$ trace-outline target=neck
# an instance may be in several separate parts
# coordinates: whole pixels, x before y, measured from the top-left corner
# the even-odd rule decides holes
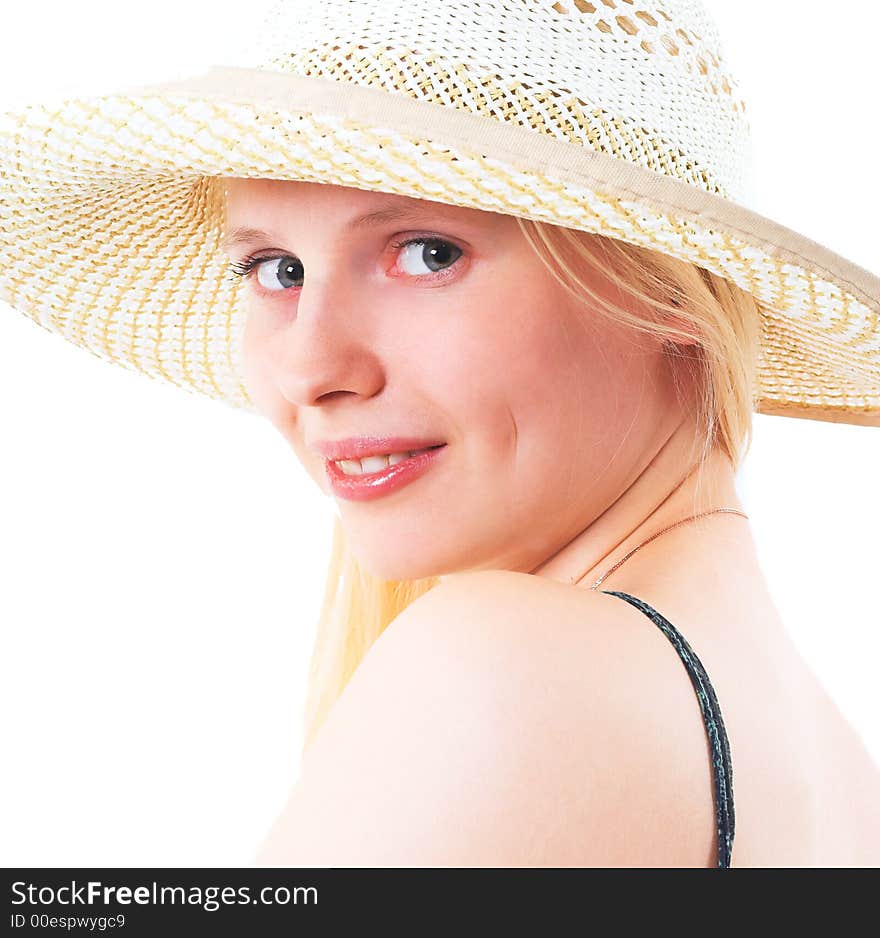
[[[730,459],[715,449],[701,469],[698,464],[699,452],[692,422],[684,420],[669,436],[646,467],[595,520],[553,555],[532,570],[532,574],[586,589],[620,559],[666,526],[714,508],[731,508],[743,511],[736,491],[734,471]],[[658,552],[654,547],[677,535],[669,531],[628,559],[619,569],[632,573],[640,565],[645,571],[664,557],[663,546]],[[743,518],[723,513],[715,513],[680,526],[676,531],[690,530],[690,537],[700,529],[707,530],[718,524],[748,524]],[[613,589],[613,575],[600,587]]]

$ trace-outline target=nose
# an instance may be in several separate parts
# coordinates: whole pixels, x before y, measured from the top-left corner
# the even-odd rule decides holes
[[[338,270],[332,278],[306,276],[295,304],[295,313],[269,336],[267,350],[272,375],[280,392],[290,404],[300,407],[314,406],[332,395],[347,394],[369,397],[380,391],[384,383],[384,370],[372,338],[372,324],[362,290],[357,291],[352,280],[339,276]]]

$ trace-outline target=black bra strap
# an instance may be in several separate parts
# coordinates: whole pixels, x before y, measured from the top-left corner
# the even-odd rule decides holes
[[[733,777],[729,743],[720,708],[714,689],[700,660],[681,633],[661,614],[647,603],[625,592],[602,590],[602,592],[625,600],[648,616],[670,639],[687,670],[699,701],[704,723],[711,748],[714,783],[714,794],[717,834],[717,867],[729,867],[735,830],[735,817],[733,795]]]

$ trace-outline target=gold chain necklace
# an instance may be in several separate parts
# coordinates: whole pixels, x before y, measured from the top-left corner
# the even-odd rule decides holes
[[[736,514],[748,519],[748,515],[743,512],[735,509],[725,508],[719,508],[717,509],[709,510],[674,523],[661,530],[653,535],[633,549],[611,567],[594,582],[590,587],[591,590],[596,590],[605,579],[638,550],[654,539],[667,531],[680,525],[707,515],[719,512],[724,512]]]

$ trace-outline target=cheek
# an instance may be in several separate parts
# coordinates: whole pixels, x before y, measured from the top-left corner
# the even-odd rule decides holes
[[[277,430],[294,451],[300,462],[325,493],[330,494],[323,461],[317,454],[305,447],[297,420],[297,409],[286,400],[271,379],[266,351],[268,339],[250,321],[245,327],[242,340],[242,378],[250,396],[258,410]]]
[[[534,457],[537,465],[543,466],[547,458],[558,464],[570,439],[583,427],[589,412],[588,396],[584,383],[589,371],[583,337],[563,328],[561,316],[548,317],[540,314],[533,317],[522,316],[515,326],[518,337],[518,354],[510,356],[504,370],[498,373],[507,375],[505,382],[509,389],[509,407],[516,423],[518,452],[523,456]]]
[[[309,457],[299,449],[302,444],[298,427],[297,410],[282,395],[276,384],[272,381],[267,361],[265,341],[252,329],[245,327],[242,345],[242,380],[258,412],[270,422],[281,435],[295,450],[302,463]]]
[[[278,408],[278,393],[272,384],[267,366],[266,347],[266,338],[254,324],[253,319],[248,317],[243,331],[242,344],[242,379],[249,394],[260,412],[271,418]]]
[[[467,393],[467,410],[494,459],[500,456],[516,475],[517,484],[524,482],[537,492],[558,486],[560,474],[576,483],[578,475],[588,471],[617,433],[621,421],[629,422],[633,404],[643,389],[637,373],[642,366],[635,347],[560,289],[554,289],[539,272],[531,271],[530,276],[514,278],[500,297],[495,289],[483,298],[482,311],[476,307],[471,310],[480,326],[469,340],[460,343],[463,357],[446,356],[455,363],[457,380]]]
[[[436,377],[451,394],[457,412],[453,418],[464,438],[472,434],[486,445],[494,457],[536,449],[545,453],[548,440],[558,440],[567,422],[578,420],[573,404],[583,393],[578,389],[584,380],[588,343],[583,330],[575,331],[560,311],[560,299],[518,280],[500,295],[494,282],[484,290],[469,290],[466,304],[457,307],[455,318],[437,346]]]

